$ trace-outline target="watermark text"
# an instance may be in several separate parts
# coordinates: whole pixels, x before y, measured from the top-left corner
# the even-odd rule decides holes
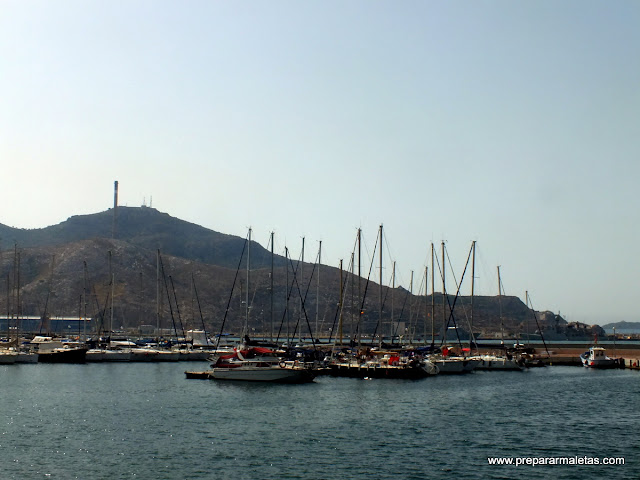
[[[513,465],[517,466],[526,465],[530,466],[547,465],[625,465],[625,457],[604,457],[572,456],[570,457],[487,457],[488,465]]]

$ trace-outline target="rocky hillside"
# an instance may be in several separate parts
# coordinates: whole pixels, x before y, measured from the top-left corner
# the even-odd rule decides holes
[[[226,315],[225,331],[239,331],[246,315],[247,275],[241,255],[245,246],[245,239],[216,232],[181,220],[147,207],[119,207],[114,237],[112,210],[90,215],[75,216],[60,224],[41,229],[16,229],[0,225],[2,244],[0,274],[7,294],[0,296],[0,312],[16,310],[16,285],[20,285],[20,315],[77,316],[86,310],[88,316],[110,318],[113,310],[114,328],[136,328],[141,325],[156,325],[160,308],[159,322],[162,328],[201,328],[203,324],[209,331],[218,332]],[[310,328],[325,335],[337,329],[340,282],[340,272],[335,267],[304,265],[304,278],[293,278],[296,265],[277,255],[274,260],[273,287],[273,311],[271,307],[271,253],[252,242],[249,293],[249,325],[259,331],[270,331],[272,324],[282,337],[300,330],[306,335]],[[383,319],[379,323],[378,290],[376,286],[369,288],[361,317],[362,333],[382,332],[387,335],[392,329],[390,316],[392,296],[396,321],[403,322],[408,334],[412,329],[418,335],[431,332],[431,297],[412,296],[405,290],[383,288]],[[517,297],[474,297],[473,322],[475,331],[490,336],[500,329],[500,305],[507,334],[536,330],[534,313]],[[346,336],[355,329],[362,301],[347,287],[352,284],[345,272],[344,285],[343,331]],[[464,330],[468,330],[471,312],[469,296],[457,299],[453,320]],[[444,315],[442,294],[435,293],[435,331],[442,329]],[[537,315],[538,322],[556,328],[565,322],[551,314]],[[320,271],[321,285],[317,292],[317,272]],[[450,296],[448,302],[453,305],[455,299]]]
[[[118,207],[114,229],[114,218],[113,209],[94,214],[74,216],[59,224],[40,229],[16,229],[0,224],[0,237],[3,249],[17,244],[20,248],[58,246],[82,240],[98,239],[117,239],[142,248],[154,251],[160,249],[165,254],[203,263],[236,268],[245,240],[235,236],[223,234],[176,218],[149,207]],[[258,268],[270,265],[270,253],[253,241],[251,251],[252,265]],[[276,263],[283,265],[284,261],[281,257],[277,257]]]

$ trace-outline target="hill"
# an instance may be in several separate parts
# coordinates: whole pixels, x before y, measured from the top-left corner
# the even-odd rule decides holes
[[[640,331],[640,322],[619,321],[619,322],[608,323],[608,324],[601,326],[606,330],[611,330],[614,328],[620,332],[625,331]]]
[[[18,229],[0,224],[0,238],[5,246],[16,244],[23,248],[57,246],[79,241],[100,238],[107,239],[114,238],[142,248],[153,250],[161,249],[166,254],[204,263],[235,268],[243,248],[244,239],[234,236],[220,233],[176,218],[149,207],[118,207],[115,230],[113,209],[94,214],[73,216],[59,224],[39,229]],[[270,265],[271,259],[270,253],[256,242],[251,242],[251,264],[257,268]],[[284,258],[277,257],[276,263],[284,266]]]
[[[40,229],[17,229],[0,225],[0,236],[5,246],[0,259],[0,271],[8,292],[0,302],[0,312],[15,311],[18,300],[16,285],[20,285],[20,315],[77,316],[84,312],[108,325],[112,316],[115,329],[151,325],[180,330],[205,326],[209,331],[218,332],[226,313],[225,331],[239,331],[245,319],[246,281],[245,262],[239,263],[246,239],[220,233],[170,216],[148,207],[118,207],[115,235],[113,239],[113,211],[71,217],[60,224]],[[273,276],[273,311],[271,307],[271,253],[252,241],[249,293],[250,325],[258,331],[280,331],[280,338],[313,330],[325,335],[337,331],[340,294],[340,270],[328,266],[304,265],[304,278],[294,277],[294,264],[287,265],[283,257],[275,256]],[[431,333],[431,296],[411,296],[407,290],[383,288],[384,306],[380,322],[378,288],[371,285],[360,316],[361,300],[356,297],[358,279],[345,272],[341,283],[346,286],[342,316],[345,336],[354,332],[359,321],[363,335],[378,332],[388,335],[392,329],[390,313],[393,302],[395,333],[420,336]],[[557,330],[566,322],[549,312],[534,314],[518,297],[475,297],[474,302],[474,331],[493,337],[500,327],[500,307],[507,334],[535,332],[535,319],[546,327]],[[470,297],[460,297],[456,302],[454,320],[461,329],[469,331]],[[442,293],[435,293],[433,302],[434,331],[442,330],[445,312]],[[448,297],[448,304],[454,304],[453,296]],[[316,286],[319,272],[322,284]]]

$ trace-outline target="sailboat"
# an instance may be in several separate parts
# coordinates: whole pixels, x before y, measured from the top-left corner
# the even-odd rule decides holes
[[[9,340],[9,348],[0,350],[0,364],[27,363],[37,363],[38,359],[38,353],[21,348],[20,327],[21,321],[20,317],[21,312],[20,289],[20,253],[16,244],[14,248],[13,284],[10,284],[10,277],[7,278],[7,337]],[[15,339],[12,338],[15,332]],[[15,323],[11,326],[12,321]]]
[[[134,343],[118,341],[113,337],[114,327],[115,275],[113,272],[112,259],[113,255],[110,249],[108,253],[109,277],[109,292],[106,299],[104,308],[101,313],[102,325],[105,329],[105,337],[96,342],[92,342],[92,347],[87,351],[86,358],[87,362],[128,362],[132,360],[131,347]],[[109,317],[108,328],[105,324],[107,305],[109,305]],[[85,276],[85,287],[82,294],[86,296],[86,277],[87,273],[86,261],[84,266]],[[86,309],[86,300],[85,302],[85,311]]]
[[[277,352],[269,348],[243,345],[243,347],[236,348],[233,353],[219,356],[212,369],[209,373],[209,378],[220,380],[229,380],[286,383],[305,383],[313,381],[316,375],[313,369],[304,366],[296,361],[286,361],[277,355]]]
[[[16,362],[18,359],[18,352],[9,350],[4,350],[4,349],[0,351],[0,365],[12,364]]]
[[[280,357],[277,351],[270,348],[251,345],[250,339],[247,335],[249,323],[250,259],[251,229],[249,229],[247,240],[245,244],[247,249],[246,274],[245,322],[243,330],[244,343],[237,346],[231,354],[216,356],[216,361],[212,364],[212,368],[208,373],[208,378],[219,380],[227,380],[261,382],[290,383],[303,383],[312,382],[316,375],[316,370],[296,361],[287,361]],[[236,275],[239,270],[243,255],[242,254]]]
[[[504,370],[521,371],[525,369],[524,361],[521,361],[513,355],[505,353],[504,355],[487,354],[478,356],[477,358],[481,362],[476,366],[476,370]],[[499,312],[501,327],[501,334],[502,338],[501,343],[504,349],[504,324],[502,314],[502,305],[501,300],[503,292],[500,274],[500,266],[497,267],[499,293],[498,291]]]
[[[38,353],[38,362],[43,363],[85,363],[88,349],[84,344],[80,344],[57,337],[50,336],[50,317],[48,312],[49,300],[52,288],[55,257],[52,258],[50,279],[49,284],[47,298],[45,302],[44,310],[41,316],[41,323],[48,335],[38,335],[33,338],[30,343]]]
[[[446,346],[446,335],[449,328],[451,328],[457,332],[457,326],[449,327],[449,322],[453,317],[453,310],[455,306],[455,299],[453,305],[449,305],[448,312],[446,307],[449,303],[446,287],[445,276],[446,271],[445,262],[445,244],[443,240],[441,244],[442,250],[442,266],[441,270],[443,294],[442,295],[443,317],[443,335],[441,348],[439,353],[432,353],[429,357],[432,362],[437,366],[441,374],[460,374],[472,372],[479,363],[478,359],[472,357],[453,355],[453,350]],[[432,269],[432,276],[435,269],[434,260],[434,247],[432,242],[431,247]],[[472,254],[475,250],[475,242],[473,242],[467,261],[467,265]],[[434,310],[433,295],[433,275],[432,278],[432,319]],[[455,295],[456,301],[459,296],[460,290],[460,284]],[[467,267],[465,264],[465,272],[459,283],[461,284]],[[432,346],[434,342],[432,325]],[[462,352],[462,343],[460,347]]]
[[[433,362],[414,352],[402,352],[377,350],[359,348],[357,353],[345,354],[339,354],[328,363],[327,370],[329,375],[334,376],[358,378],[395,379],[417,379],[438,374],[440,370]],[[379,245],[380,276],[379,283],[379,321],[382,322],[382,264],[383,226],[380,224],[378,241]],[[361,229],[358,229],[358,251],[360,252]],[[364,297],[360,307],[361,316],[364,309]],[[383,340],[380,339],[380,347]]]

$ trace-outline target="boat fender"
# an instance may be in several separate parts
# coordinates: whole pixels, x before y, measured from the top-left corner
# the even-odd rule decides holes
[[[279,364],[280,368],[285,368],[286,366],[286,365],[285,361],[280,361]]]

